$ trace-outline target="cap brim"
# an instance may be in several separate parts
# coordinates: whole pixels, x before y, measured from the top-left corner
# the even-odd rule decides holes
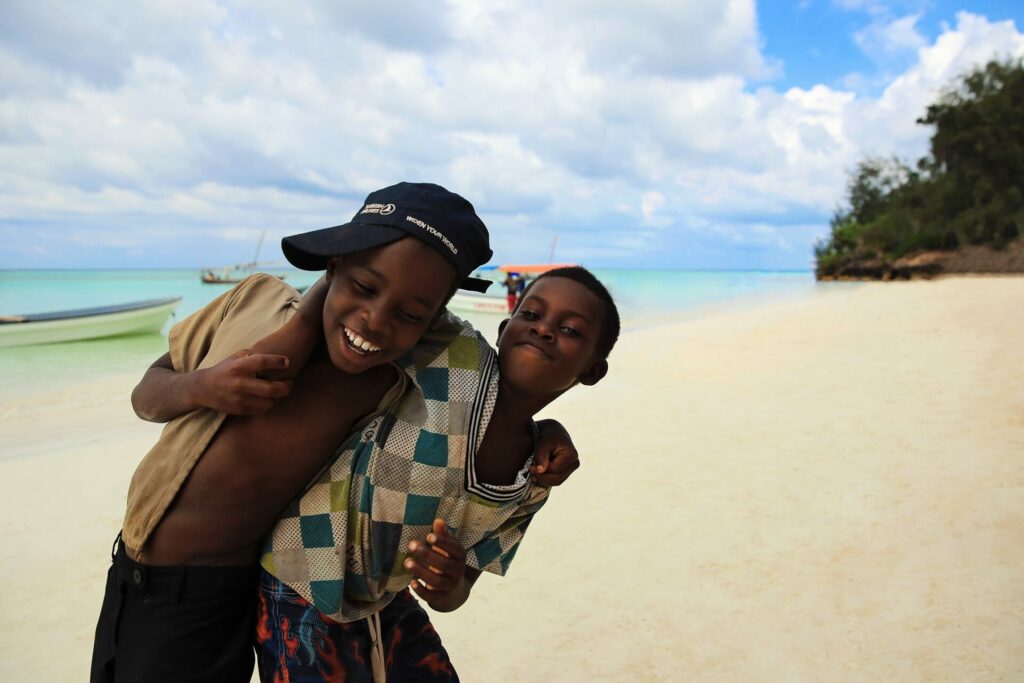
[[[300,269],[314,271],[326,269],[327,262],[333,256],[351,253],[379,246],[393,242],[408,235],[405,231],[387,225],[371,225],[350,222],[346,224],[285,237],[282,241],[282,250],[286,258],[291,264]]]
[[[468,277],[460,284],[459,289],[460,289],[484,293],[493,282],[489,280],[472,277]]]
[[[386,225],[349,222],[345,224],[285,237],[281,244],[284,255],[291,264],[299,269],[314,271],[325,270],[328,262],[334,256],[347,254],[388,244],[413,234],[401,229]],[[459,286],[460,289],[484,293],[493,282],[489,280],[467,276]]]

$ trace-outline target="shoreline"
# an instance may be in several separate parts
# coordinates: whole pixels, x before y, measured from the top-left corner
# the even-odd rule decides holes
[[[703,316],[625,333],[612,355],[610,376],[593,388],[575,388],[545,412],[568,425],[584,465],[537,516],[507,577],[482,577],[466,606],[451,614],[430,614],[463,680],[658,681],[1013,679],[1024,676],[1024,583],[1017,550],[1024,544],[1024,423],[1023,277],[948,277],[937,280],[862,284],[836,296],[788,298],[743,308],[727,303]],[[126,372],[63,387],[34,387],[27,397],[0,392],[0,489],[5,547],[2,626],[10,635],[0,646],[0,679],[83,680],[112,540],[119,527],[129,478],[163,426],[138,421],[127,399],[138,374]],[[69,644],[61,658],[51,655],[57,633]]]

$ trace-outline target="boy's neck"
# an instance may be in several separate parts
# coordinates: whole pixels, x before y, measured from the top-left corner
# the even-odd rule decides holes
[[[494,410],[495,414],[501,413],[511,423],[527,426],[534,417],[538,413],[557,398],[561,394],[549,395],[540,395],[524,392],[507,383],[503,375],[499,381],[499,387]]]
[[[550,402],[533,397],[521,396],[501,383],[492,414],[480,448],[476,455],[474,468],[478,480],[491,485],[508,485],[513,483],[529,457],[534,453],[534,435],[532,421],[533,415]]]

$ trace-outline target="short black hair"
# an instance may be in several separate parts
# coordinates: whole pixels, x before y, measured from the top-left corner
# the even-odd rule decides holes
[[[605,313],[602,320],[596,351],[599,358],[603,360],[607,358],[618,339],[620,332],[620,319],[616,304],[608,290],[602,282],[588,270],[581,266],[566,266],[552,269],[544,272],[530,282],[518,300],[516,307],[524,300],[535,283],[542,279],[553,277],[559,277],[572,280],[582,285],[601,300],[604,305]]]

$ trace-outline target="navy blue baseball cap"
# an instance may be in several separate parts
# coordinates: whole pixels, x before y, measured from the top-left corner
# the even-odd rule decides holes
[[[435,184],[402,182],[370,193],[362,206],[348,223],[282,238],[282,249],[285,256],[292,265],[304,270],[324,270],[331,257],[384,245],[411,235],[438,251],[456,270],[461,289],[484,292],[490,284],[489,280],[469,277],[474,270],[488,261],[492,256],[487,228],[477,215],[471,203],[459,195]]]

